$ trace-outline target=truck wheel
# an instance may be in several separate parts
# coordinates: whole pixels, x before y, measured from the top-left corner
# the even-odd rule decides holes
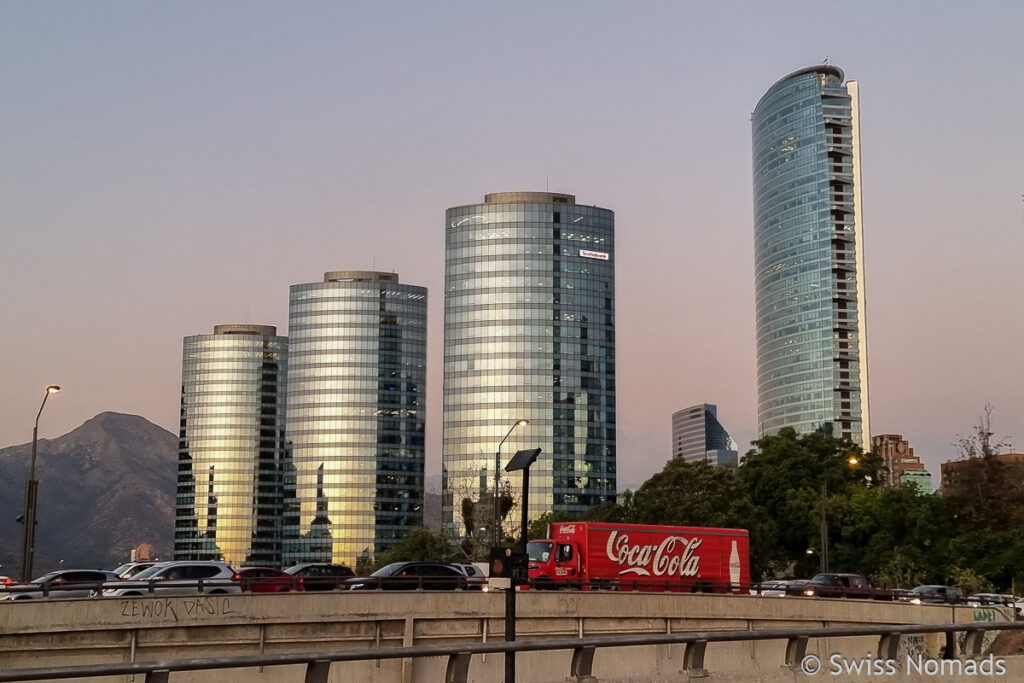
[[[698,581],[691,586],[691,593],[712,593],[713,589],[712,585],[708,582]]]

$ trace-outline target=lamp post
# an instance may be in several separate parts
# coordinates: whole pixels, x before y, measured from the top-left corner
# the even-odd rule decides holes
[[[526,419],[518,419],[510,428],[499,444],[495,457],[494,470],[493,515],[492,538],[492,545],[497,546],[500,542],[500,501],[499,497],[500,479],[500,457],[501,447],[517,426],[526,426],[530,421]]]
[[[820,541],[821,545],[820,560],[821,573],[827,573],[829,570],[829,546],[827,516],[827,479],[823,476],[821,484],[821,503],[820,526]],[[851,454],[846,461],[849,466],[854,467],[859,464],[859,460],[856,455]]]
[[[34,544],[36,517],[38,483],[35,477],[35,468],[37,452],[38,426],[40,417],[49,395],[60,391],[60,387],[55,385],[48,386],[34,423],[31,454],[29,478],[26,483],[25,502],[25,510],[22,520],[25,525],[23,531],[22,564],[21,578],[23,583],[30,582],[33,567],[34,555]]]

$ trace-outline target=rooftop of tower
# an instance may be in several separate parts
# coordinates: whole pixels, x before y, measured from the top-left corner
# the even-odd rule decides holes
[[[264,336],[276,336],[276,327],[267,325],[237,324],[222,324],[214,326],[214,335],[241,335]]]
[[[397,273],[390,272],[366,271],[329,271],[324,273],[324,282],[384,282],[399,283],[399,277]]]
[[[485,195],[484,204],[529,203],[545,203],[576,204],[575,196],[570,194],[546,192],[507,192],[489,193]]]
[[[843,82],[845,78],[844,71],[837,66],[830,64],[821,64],[802,68],[792,72],[775,82],[772,86],[768,88],[760,99],[755,107],[755,111],[760,106],[762,101],[777,87],[781,84],[791,79],[802,75],[814,73],[833,76],[837,78],[839,83]]]

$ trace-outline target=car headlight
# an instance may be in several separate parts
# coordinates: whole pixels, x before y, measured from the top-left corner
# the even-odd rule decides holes
[[[919,597],[915,597],[909,600],[910,604],[918,605],[922,604],[921,600]]]
[[[806,589],[802,592],[804,596],[812,597],[815,595],[815,591],[812,589]]]

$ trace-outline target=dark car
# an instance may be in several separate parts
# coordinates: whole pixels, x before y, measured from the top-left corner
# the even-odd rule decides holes
[[[350,568],[344,565],[324,563],[304,563],[287,568],[283,571],[292,577],[300,577],[305,591],[328,591],[340,587],[345,588],[346,580],[355,576],[355,572]]]
[[[912,604],[938,604],[942,603],[951,604],[963,603],[963,594],[959,589],[953,586],[937,585],[922,585],[914,588],[912,592],[916,595],[909,600]]]
[[[6,598],[13,600],[36,599],[46,597],[56,599],[88,597],[99,590],[104,583],[121,581],[115,573],[109,571],[68,569],[51,572],[35,579],[30,583],[10,587]]]
[[[243,592],[268,593],[276,593],[294,591],[305,591],[304,579],[285,572],[279,569],[267,567],[246,567],[236,571],[239,583]]]
[[[818,573],[809,582],[798,587],[787,587],[787,594],[791,595],[795,594],[810,597],[870,599],[881,600],[893,600],[894,596],[892,591],[874,587],[867,578],[859,574],[845,573]]]
[[[368,577],[348,579],[347,584],[351,590],[414,590],[418,589],[431,590],[470,589],[469,580],[464,569],[454,564],[434,562],[396,562],[379,569]]]

